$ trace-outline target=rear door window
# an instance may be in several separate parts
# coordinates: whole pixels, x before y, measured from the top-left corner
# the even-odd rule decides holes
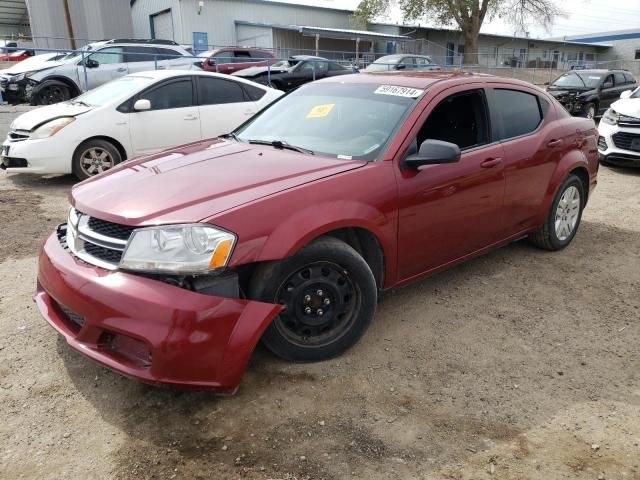
[[[542,114],[538,99],[536,95],[521,91],[506,89],[495,89],[493,93],[495,113],[500,117],[502,125],[502,132],[501,139],[503,140],[527,134],[535,131],[542,121]]]
[[[251,56],[249,52],[247,51],[234,51],[234,58],[233,62],[236,63],[248,63],[252,62]]]
[[[626,80],[624,74],[621,72],[616,72],[614,75],[615,82],[615,86],[619,86],[624,85],[626,84]]]
[[[128,46],[123,48],[125,54],[124,58],[127,63],[142,62],[153,62],[156,51],[153,47],[132,46]]]
[[[247,101],[242,87],[238,82],[216,78],[211,78],[203,76],[198,76],[198,84],[200,105],[213,105],[244,102]]]
[[[181,55],[177,52],[173,50],[165,48],[155,48],[154,50],[158,56],[158,60],[170,60],[179,58]]]
[[[626,73],[625,71],[624,75],[626,80],[628,84],[632,84],[637,82],[636,81],[634,77],[630,73]]]

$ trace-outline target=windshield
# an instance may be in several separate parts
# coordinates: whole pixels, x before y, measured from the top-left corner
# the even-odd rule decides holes
[[[136,93],[141,89],[153,82],[153,78],[140,76],[126,76],[112,81],[89,91],[72,100],[77,103],[81,102],[91,106],[101,106],[112,102],[122,98],[130,96]]]
[[[401,57],[389,56],[385,56],[387,57],[382,57],[376,60],[365,68],[365,71],[369,72],[374,71],[383,71],[392,70],[394,65],[395,65],[399,62]]]
[[[584,87],[594,88],[598,86],[603,74],[585,73],[568,73],[558,78],[550,85],[554,87],[573,88],[586,88]]]
[[[292,61],[282,60],[275,63],[270,67],[273,68],[280,68],[287,69],[293,66],[299,62],[295,61]]]
[[[312,151],[316,154],[351,159],[375,160],[401,121],[417,102],[416,98],[424,91],[410,88],[371,84],[311,83],[282,98],[234,133],[240,141],[280,142]]]

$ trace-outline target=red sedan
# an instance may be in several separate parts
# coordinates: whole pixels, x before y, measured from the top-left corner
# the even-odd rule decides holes
[[[594,121],[572,117],[547,92],[521,81],[482,75],[436,72],[363,74],[332,78],[308,84],[270,106],[227,137],[198,142],[129,162],[76,186],[70,194],[71,207],[68,221],[46,240],[40,256],[36,302],[45,319],[80,353],[125,375],[147,382],[234,392],[256,344],[261,340],[274,354],[292,361],[317,361],[340,354],[360,340],[374,317],[379,292],[409,283],[513,241],[527,237],[544,250],[560,250],[569,245],[578,230],[582,212],[595,186],[598,167]]]
[[[266,67],[274,64],[279,61],[272,52],[268,51],[251,48],[234,48],[228,47],[207,51],[198,56],[204,59],[200,64],[203,69],[207,71],[229,74],[249,68],[254,67]]]
[[[5,61],[18,62],[34,56],[33,50],[19,50],[14,52],[3,54],[5,55],[0,55],[0,61]]]

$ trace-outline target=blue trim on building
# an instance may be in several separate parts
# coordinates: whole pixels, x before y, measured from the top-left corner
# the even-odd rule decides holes
[[[576,42],[591,43],[603,41],[611,41],[631,39],[640,39],[640,31],[636,32],[622,34],[605,35],[594,37],[581,38],[571,39],[570,42]]]
[[[349,9],[344,9],[332,7],[319,6],[315,5],[306,5],[302,4],[290,3],[282,1],[272,0],[243,0],[245,1],[255,3],[271,4],[284,6],[299,7],[315,9],[334,11],[341,12],[345,12],[353,14],[355,10]],[[133,6],[136,2],[136,0],[130,0],[130,6]]]

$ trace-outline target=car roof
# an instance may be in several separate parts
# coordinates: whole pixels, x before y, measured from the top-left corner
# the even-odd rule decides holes
[[[265,85],[258,84],[250,80],[237,76],[233,76],[225,74],[200,70],[189,70],[172,69],[168,70],[151,70],[142,72],[138,72],[126,75],[130,77],[143,77],[150,78],[157,81],[170,78],[188,75],[192,75],[214,77],[250,84],[260,88],[265,88]]]
[[[531,83],[515,79],[480,73],[453,71],[405,71],[371,72],[362,71],[357,73],[324,78],[315,82],[337,82],[342,83],[365,84],[391,85],[422,89],[426,89],[436,83],[447,81],[457,84],[492,81],[512,84],[518,86],[539,88]]]
[[[624,72],[627,70],[619,69],[578,69],[574,70],[571,70],[565,73],[579,73],[604,74],[614,72]]]
[[[323,57],[308,55],[294,55],[289,57],[289,59],[301,60],[312,59],[323,60],[328,61],[328,59]]]

